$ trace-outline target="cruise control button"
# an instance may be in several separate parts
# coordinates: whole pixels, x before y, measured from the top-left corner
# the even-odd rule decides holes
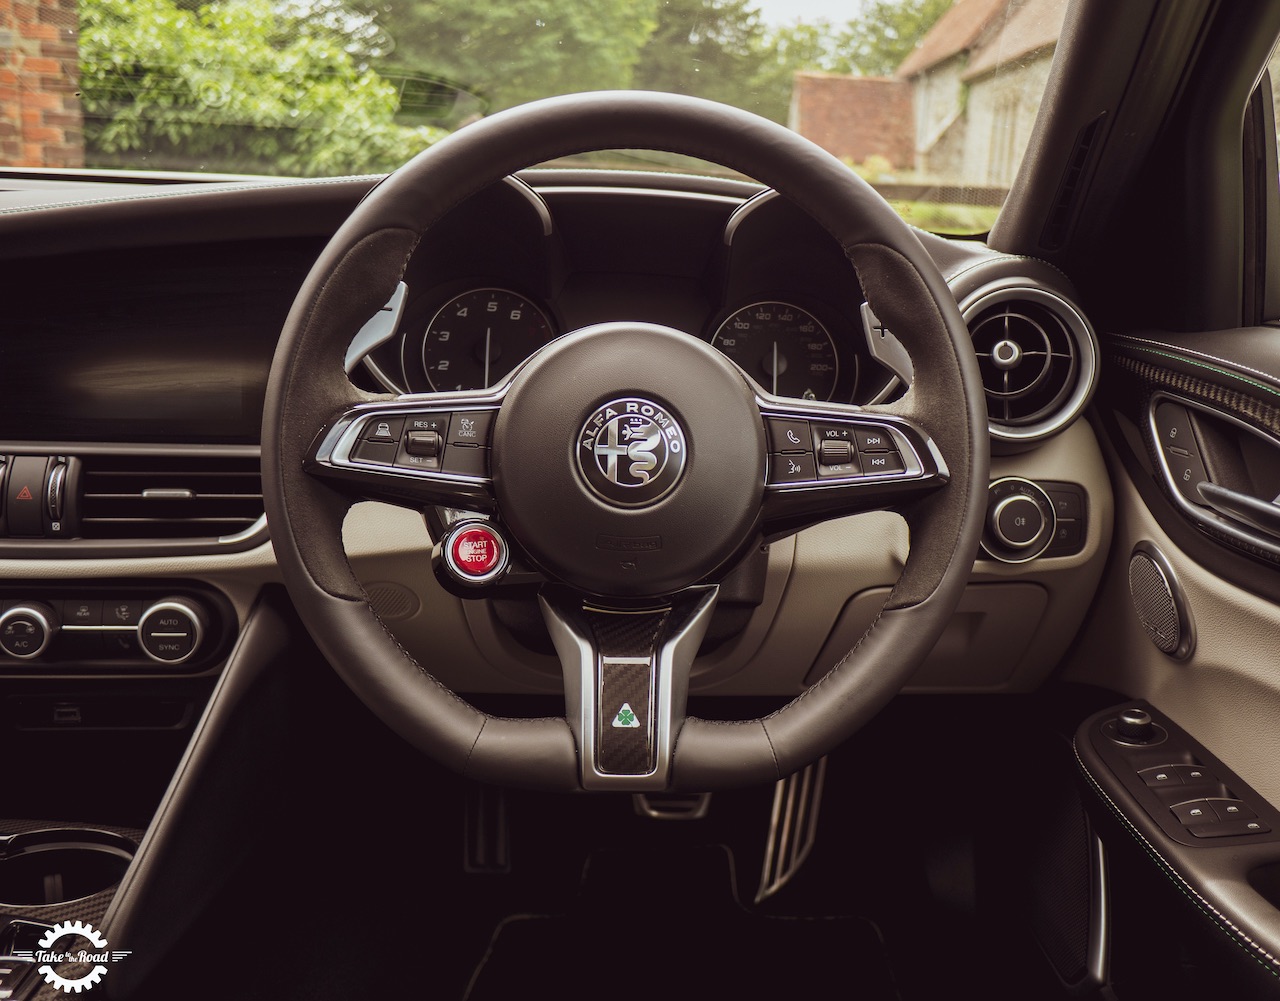
[[[854,434],[856,445],[859,452],[875,452],[896,450],[892,436],[886,429],[878,428],[861,428],[855,428]]]
[[[368,421],[364,429],[363,438],[370,441],[383,442],[397,442],[400,438],[405,420],[404,416],[376,416]]]
[[[488,465],[489,449],[485,448],[456,445],[449,445],[445,451],[442,468],[444,472],[479,477],[487,477],[489,473]]]
[[[771,451],[776,453],[809,451],[812,447],[809,426],[807,421],[776,418],[768,418],[767,427]]]
[[[816,480],[816,469],[813,456],[807,453],[803,454],[776,454],[771,456],[768,482],[774,484],[785,484]]]
[[[868,453],[861,456],[862,471],[869,474],[903,472],[905,467],[900,455],[896,452]]]
[[[447,435],[450,414],[436,414],[409,415],[405,420],[405,431],[433,431],[438,433],[443,437]]]
[[[405,448],[406,452],[411,455],[433,459],[439,456],[443,448],[443,440],[441,435],[434,431],[411,431],[406,434]]]
[[[439,454],[430,457],[412,454],[408,449],[409,436],[414,432],[409,431],[400,442],[394,457],[395,466],[403,468],[418,469],[426,471],[439,471],[441,463]]]
[[[386,442],[369,440],[361,440],[356,443],[352,450],[351,457],[354,461],[385,465],[391,465],[395,463],[398,445],[393,441]]]
[[[478,445],[487,445],[491,426],[496,411],[473,411],[453,414],[447,444]]]

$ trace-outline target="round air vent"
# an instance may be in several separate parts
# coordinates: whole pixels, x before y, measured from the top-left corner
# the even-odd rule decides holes
[[[961,310],[971,334],[985,388],[991,435],[998,440],[1029,443],[1063,430],[1080,413],[1092,394],[1097,374],[1097,344],[1092,329],[1081,313],[1065,298],[1022,282],[1006,282],[981,288],[962,303]]]

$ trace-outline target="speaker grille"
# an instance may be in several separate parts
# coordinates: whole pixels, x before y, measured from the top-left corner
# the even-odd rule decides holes
[[[1132,555],[1129,567],[1129,579],[1131,595],[1140,624],[1153,643],[1164,653],[1172,655],[1180,648],[1183,633],[1181,621],[1170,584],[1162,569],[1152,557],[1143,552],[1136,552]]]

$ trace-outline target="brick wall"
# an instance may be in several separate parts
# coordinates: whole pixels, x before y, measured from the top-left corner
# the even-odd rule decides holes
[[[79,73],[77,0],[0,0],[0,166],[84,166],[83,120],[78,90]]]
[[[914,162],[914,120],[910,83],[904,80],[812,73],[797,73],[794,80],[790,120],[791,127],[838,157],[861,163],[874,154],[883,157],[898,169],[911,168]]]

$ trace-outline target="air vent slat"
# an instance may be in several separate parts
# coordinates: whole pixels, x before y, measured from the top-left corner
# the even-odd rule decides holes
[[[1096,377],[1096,340],[1086,320],[1065,298],[1019,281],[1006,281],[984,287],[967,300],[961,308],[970,332],[986,394],[992,436],[1006,440],[1033,441],[1059,431],[1074,419],[1089,399]]]
[[[249,456],[178,456],[154,454],[86,456],[82,476],[81,525],[84,538],[115,539],[214,539],[242,532],[262,518],[263,510],[261,479],[256,458]]]

